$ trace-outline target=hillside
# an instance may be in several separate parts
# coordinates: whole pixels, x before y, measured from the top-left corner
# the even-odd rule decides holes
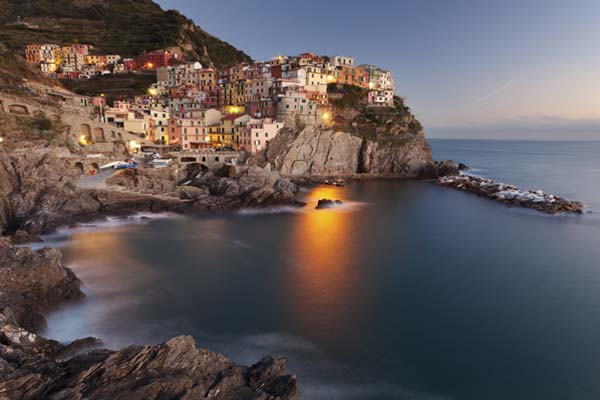
[[[95,47],[94,53],[119,54],[125,57],[135,56],[142,52],[172,47],[179,47],[189,59],[200,60],[203,64],[221,67],[250,60],[249,56],[227,43],[205,32],[192,21],[174,10],[165,11],[151,0],[0,0],[0,41],[13,50],[21,52],[27,43],[89,43]]]

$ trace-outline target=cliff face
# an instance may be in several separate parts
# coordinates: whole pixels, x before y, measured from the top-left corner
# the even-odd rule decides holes
[[[255,159],[260,164],[271,164],[285,176],[323,176],[365,174],[376,176],[389,176],[411,178],[430,176],[435,167],[430,148],[421,125],[401,98],[395,97],[393,107],[370,107],[367,103],[367,90],[352,86],[331,84],[328,89],[332,105],[332,112],[329,120],[321,125],[326,127],[311,126],[295,128],[286,128],[270,141],[266,150]]]
[[[22,52],[25,45],[29,43],[88,43],[94,45],[97,52],[127,56],[137,56],[140,52],[172,47],[179,47],[188,56],[205,64],[220,67],[250,60],[249,56],[227,43],[205,32],[192,21],[176,11],[165,11],[157,4],[149,0],[0,0],[0,7],[3,11],[0,16],[0,43],[6,44],[9,48]]]
[[[385,140],[373,140],[359,137],[347,132],[341,132],[333,130],[325,130],[315,127],[307,127],[301,130],[284,129],[269,143],[269,147],[263,155],[263,162],[271,163],[283,176],[320,176],[366,174],[415,178],[424,174],[433,163],[430,148],[425,138],[419,135],[405,134]]]

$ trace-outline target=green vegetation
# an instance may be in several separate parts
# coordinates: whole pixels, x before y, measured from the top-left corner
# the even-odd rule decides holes
[[[63,133],[63,127],[60,123],[56,123],[45,116],[41,115],[37,116],[24,116],[14,117],[20,129],[25,136],[27,138],[31,140],[43,140],[49,143],[61,146],[65,145]]]
[[[405,135],[422,135],[423,128],[419,121],[413,116],[410,110],[405,104],[404,99],[400,97],[394,97],[394,107],[376,107],[368,105],[368,90],[360,87],[349,85],[342,85],[333,83],[328,85],[328,93],[333,107],[334,123],[336,128],[350,132],[355,135],[366,139],[390,142],[400,146],[408,141]]]
[[[0,7],[3,11],[0,16],[0,41],[13,50],[23,53],[24,47],[30,43],[88,43],[93,45],[96,53],[119,54],[125,57],[134,57],[142,52],[178,46],[185,46],[189,59],[197,59],[206,65],[214,64],[217,68],[250,60],[249,56],[230,45],[212,36],[195,26],[193,22],[174,10],[166,11],[150,0],[0,0]],[[18,16],[22,24],[16,24]]]
[[[101,94],[105,95],[109,104],[112,104],[115,99],[134,96],[144,94],[156,79],[155,73],[152,72],[148,73],[136,73],[116,74],[97,76],[90,79],[64,79],[60,81],[66,88],[81,95],[90,96],[97,96]]]
[[[334,107],[341,109],[356,109],[360,108],[366,104],[367,90],[357,86],[349,85],[345,85],[341,86],[336,84],[330,84],[328,87],[328,93],[333,94],[331,102]]]

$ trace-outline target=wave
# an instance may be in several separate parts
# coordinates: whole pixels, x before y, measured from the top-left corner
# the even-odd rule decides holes
[[[141,212],[127,216],[111,216],[93,221],[74,224],[75,225],[59,228],[53,233],[41,236],[42,242],[25,244],[20,246],[31,247],[34,251],[45,247],[60,248],[65,246],[67,240],[71,240],[71,236],[75,234],[103,231],[121,228],[134,225],[143,225],[157,220],[172,219],[178,217],[178,214],[166,212],[160,213]]]
[[[250,216],[268,214],[273,214],[292,213],[301,212],[303,207],[287,206],[277,206],[279,207],[255,208],[244,208],[239,210],[234,213],[242,216]]]

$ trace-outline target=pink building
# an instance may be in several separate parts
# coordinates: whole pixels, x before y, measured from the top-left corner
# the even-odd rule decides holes
[[[277,136],[278,133],[284,126],[283,122],[279,122],[271,118],[265,118],[261,119],[250,119],[247,124],[245,130],[241,133],[240,138],[239,149],[252,153],[256,153],[267,148],[267,145],[270,140]]]

